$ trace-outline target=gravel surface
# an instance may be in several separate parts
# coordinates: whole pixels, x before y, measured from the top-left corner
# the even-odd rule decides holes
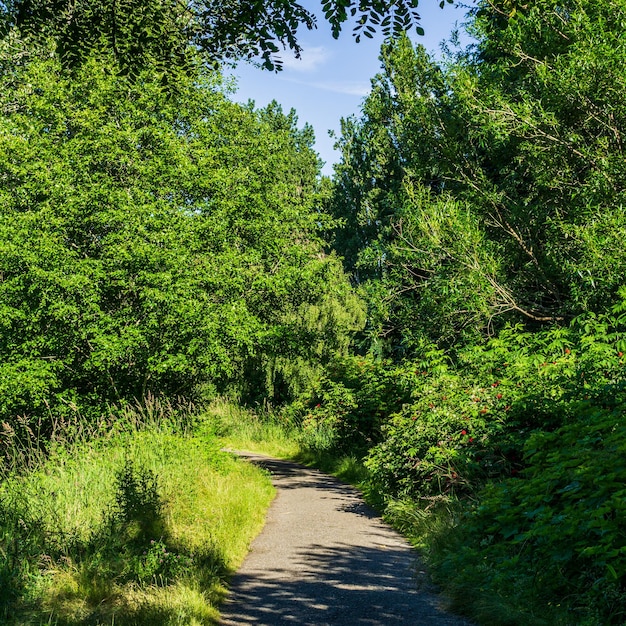
[[[241,568],[231,579],[231,592],[222,607],[222,625],[254,624],[271,626],[284,624],[319,626],[331,625],[344,626],[359,624],[390,626],[398,624],[444,626],[470,626],[468,622],[445,612],[437,595],[427,586],[418,555],[402,537],[383,522],[375,512],[365,504],[356,490],[323,473],[294,463],[250,453],[237,452],[271,472],[277,495],[269,510],[266,525],[254,542]]]

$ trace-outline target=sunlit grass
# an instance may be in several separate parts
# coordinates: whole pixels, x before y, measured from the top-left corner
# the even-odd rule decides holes
[[[223,447],[254,452],[258,452],[281,458],[294,458],[300,451],[300,446],[297,440],[296,429],[283,418],[280,413],[265,409],[255,411],[241,407],[225,399],[218,399],[213,402],[207,410],[211,420],[215,425],[216,433],[219,437]]]
[[[49,624],[61,626],[96,625],[214,625],[219,617],[217,607],[225,595],[225,579],[242,562],[251,541],[263,526],[266,510],[275,492],[266,473],[220,450],[210,423],[199,421],[193,434],[183,435],[166,423],[153,423],[140,430],[136,424],[108,438],[57,446],[50,458],[31,471],[5,475],[0,485],[0,582],[4,588],[0,594],[0,622],[11,626]],[[142,475],[156,477],[162,518],[152,526],[160,532],[145,545],[164,543],[172,558],[183,558],[190,565],[166,580],[160,575],[143,580],[131,577],[132,566],[124,562],[124,538],[110,536],[118,530],[109,521],[115,508],[120,472],[128,462]],[[132,558],[142,559],[140,546],[137,553],[128,552]],[[122,553],[115,555],[115,545],[121,546]]]
[[[212,403],[208,410],[209,418],[214,427],[223,448],[255,452],[299,462],[305,465],[313,466],[357,487],[365,487],[370,474],[357,454],[343,453],[307,446],[300,429],[291,423],[278,411],[274,412],[266,409],[255,411],[241,407],[225,399],[218,399]]]

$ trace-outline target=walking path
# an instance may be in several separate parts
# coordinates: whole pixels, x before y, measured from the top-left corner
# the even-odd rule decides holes
[[[416,553],[402,537],[388,526],[365,504],[356,490],[323,473],[294,463],[250,453],[238,453],[263,466],[270,472],[278,493],[269,511],[265,528],[252,544],[251,551],[231,582],[231,593],[222,607],[222,626],[250,624],[262,626],[296,625],[300,626],[397,625],[469,626],[469,621],[444,613],[437,595],[425,589],[425,576]]]

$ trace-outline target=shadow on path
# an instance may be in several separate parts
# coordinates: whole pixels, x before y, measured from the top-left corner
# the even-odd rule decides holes
[[[269,511],[266,527],[253,543],[251,551],[242,567],[231,581],[231,595],[222,608],[222,625],[258,624],[268,626],[290,624],[312,626],[366,624],[383,626],[399,624],[445,626],[468,626],[468,622],[444,612],[437,596],[425,588],[425,575],[420,569],[419,558],[402,537],[385,524],[361,499],[357,491],[320,472],[289,462],[252,456],[252,460],[264,466],[272,475],[279,494]]]

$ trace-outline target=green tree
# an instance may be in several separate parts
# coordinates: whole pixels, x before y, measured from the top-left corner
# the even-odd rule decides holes
[[[343,153],[342,162],[337,166],[331,209],[340,224],[333,231],[333,245],[344,258],[346,266],[367,296],[370,306],[370,338],[382,339],[394,351],[405,354],[420,345],[424,336],[448,344],[457,341],[461,332],[473,338],[487,325],[495,292],[490,282],[497,270],[497,261],[474,211],[458,193],[464,186],[451,178],[450,173],[464,157],[463,133],[465,126],[458,114],[452,76],[432,61],[421,47],[414,48],[407,37],[384,45],[381,54],[383,71],[373,79],[371,93],[364,103],[362,117],[343,121],[343,134],[338,143]]]
[[[509,267],[507,282],[509,306],[517,306],[530,319],[559,319],[605,307],[623,281],[624,193],[623,137],[626,127],[623,95],[626,77],[620,25],[626,10],[626,3],[618,0],[605,3],[585,2],[562,4],[544,1],[532,4],[525,13],[500,24],[494,10],[485,5],[478,11],[475,24],[479,41],[473,77],[466,76],[459,90],[472,144],[479,147],[479,168],[468,169],[463,178],[479,180],[482,213],[490,234],[505,246]]]
[[[344,134],[339,143],[345,156],[337,171],[333,212],[346,226],[335,231],[335,245],[358,282],[365,283],[372,295],[372,333],[387,336],[396,347],[414,334],[426,333],[433,339],[447,343],[491,332],[506,321],[522,321],[531,325],[565,321],[585,311],[599,311],[614,298],[624,275],[624,160],[623,156],[625,60],[619,25],[626,7],[622,1],[559,4],[545,0],[512,15],[505,4],[482,3],[474,13],[471,29],[477,43],[457,56],[438,65],[405,39],[388,44],[382,51],[383,71],[375,78],[361,118],[344,122]]]
[[[53,55],[37,55],[25,49],[18,65],[12,50],[0,67],[0,215],[0,417],[7,420],[21,414],[33,419],[138,398],[149,392],[192,397],[212,389],[242,388],[244,373],[277,357],[300,359],[314,365],[345,344],[346,335],[359,316],[337,259],[324,254],[318,232],[317,158],[310,148],[310,129],[299,130],[294,114],[285,115],[275,106],[260,112],[228,102],[215,75],[202,75],[179,85],[178,96],[165,96],[157,76],[146,72],[130,83],[105,64],[90,60],[70,78]],[[344,313],[333,318],[339,323],[313,323],[313,311],[331,305]]]

